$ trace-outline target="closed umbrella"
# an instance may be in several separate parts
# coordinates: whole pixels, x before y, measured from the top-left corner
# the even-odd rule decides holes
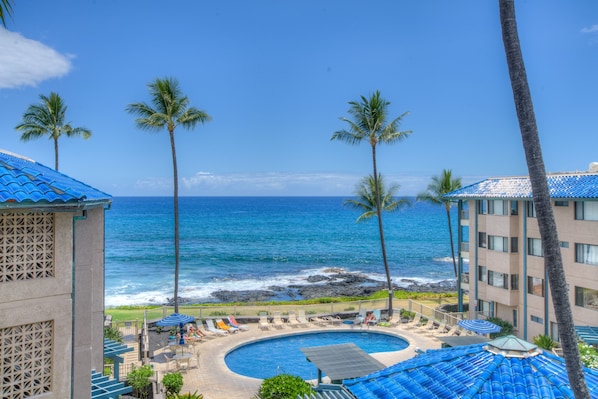
[[[466,319],[458,321],[458,325],[465,329],[469,330],[482,335],[493,333],[497,333],[501,331],[501,327],[486,320],[480,319]]]
[[[185,343],[184,340],[184,331],[183,326],[187,323],[193,322],[196,319],[192,316],[176,313],[174,313],[158,321],[156,324],[163,327],[168,326],[180,326],[180,340],[179,342],[181,345]]]

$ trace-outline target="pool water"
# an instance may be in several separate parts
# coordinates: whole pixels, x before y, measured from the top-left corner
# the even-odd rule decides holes
[[[408,347],[408,342],[398,336],[377,332],[361,331],[337,331],[317,332],[288,335],[262,340],[241,346],[228,353],[225,357],[225,362],[231,371],[245,376],[262,379],[269,378],[282,373],[297,375],[307,380],[317,378],[317,368],[311,363],[307,361],[305,356],[299,348],[313,347],[347,343],[353,343],[367,353],[398,351]]]

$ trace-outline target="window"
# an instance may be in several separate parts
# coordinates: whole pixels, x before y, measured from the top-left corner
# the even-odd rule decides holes
[[[492,306],[491,302],[486,301],[482,300],[478,300],[478,311],[484,315],[487,316],[491,316],[492,314]]]
[[[511,277],[511,290],[519,290],[519,275],[517,274],[512,274]]]
[[[598,220],[598,201],[589,201],[579,202],[575,201],[575,219],[580,220],[591,220],[595,221]]]
[[[484,266],[478,266],[478,280],[482,282],[486,282],[487,280],[486,267]]]
[[[576,262],[581,263],[593,265],[598,265],[598,246],[594,245],[586,244],[575,244],[576,252]]]
[[[515,329],[518,327],[518,311],[517,309],[513,309],[513,315],[512,324]]]
[[[528,238],[528,255],[535,256],[543,256],[543,251],[541,239],[532,238]]]
[[[559,244],[560,247],[563,248],[569,248],[569,242],[560,241]]]
[[[487,201],[483,200],[478,200],[477,203],[477,208],[478,214],[486,214],[487,212]]]
[[[530,294],[538,296],[544,297],[544,279],[528,276],[528,283],[527,292]]]
[[[518,202],[516,201],[510,201],[510,206],[511,210],[510,211],[512,216],[518,215]]]
[[[567,207],[569,206],[569,202],[567,201],[558,201],[558,200],[554,202],[555,207]]]
[[[543,318],[541,318],[537,316],[531,315],[531,321],[536,323],[543,324]]]
[[[530,217],[534,218],[536,217],[536,213],[535,206],[533,202],[534,201],[528,201],[526,202],[527,210],[527,216]]]
[[[505,289],[508,289],[508,274],[505,274],[492,271],[488,271],[488,284],[493,286],[498,287]]]
[[[482,248],[486,248],[486,233],[484,232],[479,232],[478,235],[478,246]]]
[[[499,215],[508,215],[508,201],[498,200],[489,200],[488,203],[488,214]]]
[[[501,252],[508,252],[508,238],[504,237],[496,236],[488,236],[488,249]]]
[[[575,286],[575,305],[578,306],[598,311],[598,291],[596,290],[580,287]]]
[[[517,253],[518,251],[518,237],[511,237],[511,253]]]

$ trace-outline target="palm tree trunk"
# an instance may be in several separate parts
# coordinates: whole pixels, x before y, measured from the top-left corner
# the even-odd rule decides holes
[[[457,269],[454,246],[452,229],[450,211],[450,207],[448,204],[445,206],[447,214],[448,226],[450,240],[451,248],[452,260],[454,268],[455,277],[457,277]],[[459,281],[457,281],[457,285],[459,285]]]
[[[383,226],[380,197],[378,177],[376,161],[376,150],[373,144],[372,149],[373,168],[374,176],[374,180],[376,203],[376,211],[377,215],[380,239],[382,253],[384,266],[387,280],[389,300],[388,311],[388,319],[391,320],[393,316],[393,294],[392,281],[388,264],[385,243]]]
[[[59,163],[58,138],[59,137],[55,136],[53,137],[55,156],[55,170],[58,171],[59,169]]]
[[[179,314],[178,282],[179,282],[179,212],[178,195],[178,175],[175,144],[174,137],[174,129],[169,128],[169,133],[171,145],[173,165],[174,183],[174,236],[175,258],[174,295],[174,312]]]
[[[539,228],[544,250],[544,260],[548,275],[551,295],[555,311],[563,353],[570,384],[576,399],[590,399],[589,393],[584,377],[578,349],[568,291],[560,250],[558,236],[548,188],[536,121],[518,36],[514,5],[514,0],[499,0],[500,18],[508,68],[528,167]]]

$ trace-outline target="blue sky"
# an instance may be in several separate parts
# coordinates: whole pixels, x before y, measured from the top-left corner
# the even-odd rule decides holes
[[[400,195],[414,195],[425,189],[431,176],[449,168],[467,184],[492,176],[527,174],[506,65],[499,22],[498,1],[461,0],[395,1],[314,0],[256,1],[171,1],[137,0],[117,1],[15,0],[14,17],[0,33],[0,147],[53,167],[54,157],[51,140],[43,139],[22,143],[15,129],[28,105],[39,102],[39,95],[57,91],[68,104],[67,118],[74,126],[85,126],[94,132],[88,141],[78,138],[60,140],[60,171],[113,195],[172,195],[172,162],[167,132],[149,133],[136,128],[133,117],[124,111],[128,103],[149,100],[146,84],[157,77],[175,76],[193,105],[209,113],[214,120],[189,132],[180,128],[175,132],[181,195],[351,195],[359,179],[371,172],[371,152],[367,142],[355,147],[329,139],[334,131],[345,127],[338,117],[347,116],[348,102],[378,90],[390,103],[391,117],[409,111],[401,129],[414,131],[404,142],[378,148],[378,167],[388,180],[401,184]],[[516,2],[520,38],[533,97],[547,172],[584,170],[598,158],[598,117],[596,97],[598,89],[598,1],[522,0]]]

